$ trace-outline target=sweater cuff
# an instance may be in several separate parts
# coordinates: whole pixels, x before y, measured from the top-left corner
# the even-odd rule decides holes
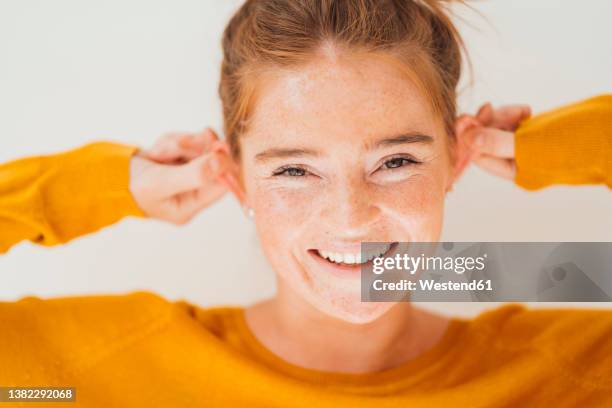
[[[82,158],[88,160],[91,164],[87,166],[89,175],[88,179],[92,181],[86,188],[91,188],[89,195],[97,197],[108,205],[111,205],[124,216],[146,217],[145,213],[140,209],[129,189],[130,181],[130,162],[133,155],[139,150],[139,146],[108,142],[95,142],[82,147],[83,153]]]
[[[50,245],[60,242],[67,242],[72,239],[113,224],[127,216],[145,217],[144,213],[137,205],[129,189],[130,167],[131,156],[139,149],[135,146],[106,142],[95,142],[74,150],[48,157],[49,162],[37,183],[39,210],[46,225],[44,239],[38,243]]]
[[[612,186],[612,143],[610,135],[612,128],[610,119],[612,111],[612,97],[605,95],[586,100],[538,115],[523,122],[515,133],[515,157],[517,169],[515,183],[528,190],[535,190],[554,184],[605,184]]]

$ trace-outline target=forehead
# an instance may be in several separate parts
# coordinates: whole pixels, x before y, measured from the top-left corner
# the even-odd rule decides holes
[[[268,141],[296,136],[324,137],[350,141],[359,135],[377,135],[412,130],[428,131],[432,133],[437,123],[431,111],[431,105],[418,87],[409,76],[395,65],[378,58],[355,57],[339,59],[322,58],[293,70],[273,70],[263,75],[258,84],[258,96],[252,113],[247,136],[264,135]]]

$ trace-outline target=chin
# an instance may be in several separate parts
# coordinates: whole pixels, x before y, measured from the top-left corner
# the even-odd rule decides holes
[[[338,295],[334,296],[321,296],[317,294],[313,294],[314,299],[311,302],[319,311],[331,317],[353,324],[366,324],[375,321],[389,311],[395,304],[394,302],[361,302],[360,297]]]

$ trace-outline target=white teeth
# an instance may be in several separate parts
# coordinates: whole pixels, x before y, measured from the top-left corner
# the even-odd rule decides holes
[[[332,252],[321,250],[317,250],[318,254],[322,257],[336,263],[353,264],[361,264],[366,263],[376,257],[384,255],[390,248],[392,244],[385,244],[385,246],[375,250],[372,250],[365,254],[357,253],[346,253]]]

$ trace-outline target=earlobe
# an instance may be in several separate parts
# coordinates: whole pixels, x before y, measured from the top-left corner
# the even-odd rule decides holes
[[[221,174],[219,177],[220,182],[225,185],[225,186],[236,198],[241,206],[245,206],[246,202],[244,190],[237,180],[234,174],[228,173]]]

